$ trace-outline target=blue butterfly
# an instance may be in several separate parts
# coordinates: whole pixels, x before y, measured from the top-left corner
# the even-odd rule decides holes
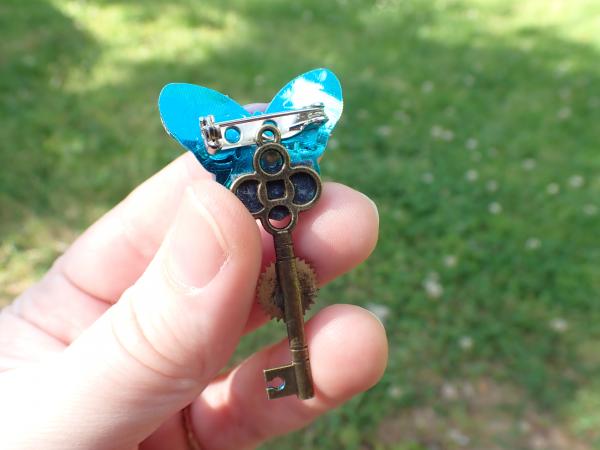
[[[217,181],[229,188],[235,179],[242,175],[253,171],[252,158],[257,146],[255,142],[242,141],[239,146],[231,143],[240,138],[239,134],[232,136],[224,135],[226,146],[218,149],[207,148],[207,141],[201,130],[201,120],[208,118],[216,123],[239,120],[244,118],[259,119],[261,115],[276,117],[282,113],[312,109],[316,106],[324,116],[323,120],[314,122],[289,136],[282,135],[282,144],[289,153],[292,165],[305,164],[319,172],[318,159],[324,151],[330,135],[341,115],[343,107],[342,90],[338,79],[330,70],[321,68],[310,71],[295,78],[285,85],[275,96],[268,106],[265,112],[252,114],[227,96],[205,87],[183,83],[173,83],[165,85],[159,96],[158,105],[163,124],[168,133],[184,147],[192,152],[205,168],[216,175]]]

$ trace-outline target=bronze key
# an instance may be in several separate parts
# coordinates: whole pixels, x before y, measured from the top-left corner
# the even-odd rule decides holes
[[[268,384],[278,378],[282,380],[281,385],[274,387],[267,387],[267,393],[270,399],[296,394],[300,399],[307,399],[314,396],[313,385],[308,350],[305,337],[301,292],[291,236],[289,231],[272,234],[275,242],[277,279],[280,287],[284,302],[283,307],[292,361],[289,365],[264,370],[265,379]]]
[[[301,399],[313,398],[314,392],[308,350],[305,336],[303,315],[316,293],[316,277],[308,264],[295,256],[291,233],[297,222],[298,214],[314,205],[321,194],[321,183],[317,172],[310,167],[299,164],[292,166],[289,156],[284,146],[280,144],[280,132],[275,125],[265,125],[259,130],[257,138],[258,147],[253,158],[254,173],[241,176],[232,184],[231,189],[242,201],[254,216],[260,219],[264,228],[273,236],[276,256],[275,265],[268,268],[259,281],[259,299],[269,314],[276,318],[283,318],[286,324],[292,361],[290,365],[264,370],[269,400],[295,394]],[[283,381],[277,386],[268,385],[278,378]]]

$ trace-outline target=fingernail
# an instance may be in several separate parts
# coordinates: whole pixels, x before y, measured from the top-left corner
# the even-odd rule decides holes
[[[176,218],[174,226],[170,233],[169,253],[167,259],[167,269],[171,278],[179,284],[189,288],[201,288],[205,286],[216,276],[228,258],[227,246],[216,220],[198,198],[190,186],[184,194],[184,199]]]

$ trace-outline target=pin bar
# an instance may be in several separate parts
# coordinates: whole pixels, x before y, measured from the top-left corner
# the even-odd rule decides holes
[[[206,150],[211,154],[215,155],[216,151],[257,144],[256,137],[261,127],[266,124],[272,124],[280,130],[282,140],[298,134],[311,125],[324,123],[328,120],[325,114],[323,104],[317,104],[297,110],[266,114],[219,122],[215,122],[212,115],[200,118],[200,127]]]

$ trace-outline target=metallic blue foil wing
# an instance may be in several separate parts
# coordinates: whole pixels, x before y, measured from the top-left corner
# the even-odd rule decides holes
[[[173,83],[165,86],[159,96],[158,106],[163,124],[168,133],[184,147],[193,152],[201,164],[209,171],[215,174],[217,181],[228,187],[239,176],[252,171],[252,157],[256,149],[256,145],[246,145],[209,152],[203,139],[200,126],[200,118],[213,116],[216,123],[240,119],[251,116],[260,119],[261,113],[251,114],[236,102],[223,94],[205,87],[182,83]],[[297,110],[318,104],[323,106],[327,121],[308,126],[299,133],[281,141],[289,153],[293,164],[307,164],[319,172],[318,159],[325,149],[329,137],[341,115],[343,104],[341,87],[338,78],[328,69],[315,69],[297,77],[285,85],[271,101],[264,114],[269,114]]]

